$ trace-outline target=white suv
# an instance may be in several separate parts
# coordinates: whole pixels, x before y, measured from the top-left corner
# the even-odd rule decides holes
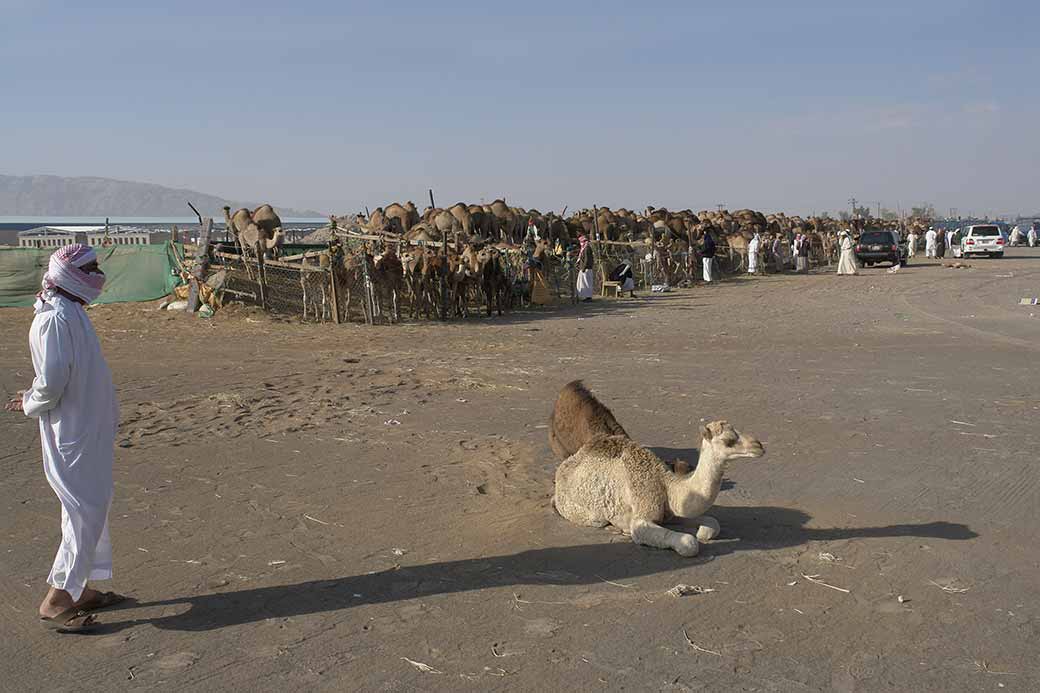
[[[1004,257],[1005,240],[997,225],[984,224],[982,225],[972,225],[965,228],[960,235],[960,248],[963,256],[974,254],[980,255],[984,254],[990,257]]]

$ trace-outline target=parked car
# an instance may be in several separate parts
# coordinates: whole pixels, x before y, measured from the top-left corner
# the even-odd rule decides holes
[[[906,264],[908,252],[906,243],[900,240],[896,232],[887,230],[870,230],[862,233],[854,250],[858,262],[866,267],[881,262],[890,262],[893,266],[897,265]]]
[[[962,256],[977,255],[986,255],[990,257],[1003,257],[1006,244],[1006,240],[997,225],[989,224],[978,224],[965,227],[960,234],[960,247]]]

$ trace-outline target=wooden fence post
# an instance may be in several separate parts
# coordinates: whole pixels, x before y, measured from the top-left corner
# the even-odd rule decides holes
[[[366,324],[370,325],[374,324],[375,316],[374,311],[375,309],[372,283],[370,277],[368,266],[367,251],[367,245],[363,243],[360,254],[363,284],[363,299],[362,303],[364,308]]]
[[[267,309],[266,296],[266,276],[264,250],[262,243],[258,241],[255,247],[257,259],[257,273],[258,291],[260,296],[261,306],[265,311]]]
[[[210,237],[212,226],[212,218],[202,218],[202,226],[189,288],[189,293],[186,312],[193,313],[197,310],[199,300],[201,283],[205,281],[205,275],[208,264]]]
[[[332,316],[334,324],[340,324],[341,320],[338,297],[337,283],[338,279],[337,267],[340,255],[336,250],[336,246],[330,242],[328,251],[329,263],[329,270],[328,274],[330,285],[330,298],[332,305]]]
[[[441,321],[447,321],[449,311],[448,302],[448,285],[447,276],[449,271],[448,252],[448,232],[442,232],[442,238],[441,251],[443,255],[443,261],[439,279],[440,283],[440,306],[439,313]],[[428,190],[431,208],[436,208],[432,189]]]

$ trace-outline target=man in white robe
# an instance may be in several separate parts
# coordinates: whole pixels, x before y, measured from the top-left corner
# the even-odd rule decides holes
[[[937,234],[934,228],[929,228],[925,235],[926,247],[926,258],[936,258],[936,248]]]
[[[706,230],[704,234],[701,245],[702,267],[702,278],[705,283],[710,283],[714,281],[713,267],[717,248],[715,240],[710,230]]]
[[[594,286],[593,265],[592,252],[587,238],[584,234],[580,234],[578,238],[579,244],[579,252],[576,263],[578,273],[577,277],[576,288],[577,298],[584,302],[588,302],[592,301]]]
[[[908,259],[913,258],[916,253],[916,247],[918,238],[915,230],[912,227],[909,232],[907,237],[908,251]]]
[[[759,232],[756,230],[748,246],[748,274],[757,274],[758,263],[761,240]]]
[[[1038,226],[1034,222],[1027,233],[1027,239],[1029,247],[1033,247],[1037,244],[1038,230]]]
[[[118,425],[118,408],[111,373],[102,354],[99,340],[83,307],[98,298],[104,283],[104,274],[99,270],[94,250],[76,243],[55,251],[50,260],[30,332],[30,345],[35,377],[30,388],[5,408],[39,419],[45,476],[61,503],[62,540],[48,578],[50,588],[39,608],[39,616],[50,626],[62,632],[84,630],[96,624],[91,611],[113,605],[125,598],[112,592],[102,593],[88,587],[88,581],[112,578],[112,549],[109,537],[108,514],[113,492],[113,447]]]
[[[837,271],[837,275],[854,275],[858,274],[857,266],[853,250],[854,245],[850,231],[846,229],[839,232],[838,237],[840,252],[839,261]]]

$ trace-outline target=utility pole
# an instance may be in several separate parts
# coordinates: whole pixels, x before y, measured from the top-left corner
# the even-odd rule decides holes
[[[856,209],[858,202],[855,197],[851,197],[848,201],[851,206],[851,213],[850,218],[855,218],[856,213]]]

